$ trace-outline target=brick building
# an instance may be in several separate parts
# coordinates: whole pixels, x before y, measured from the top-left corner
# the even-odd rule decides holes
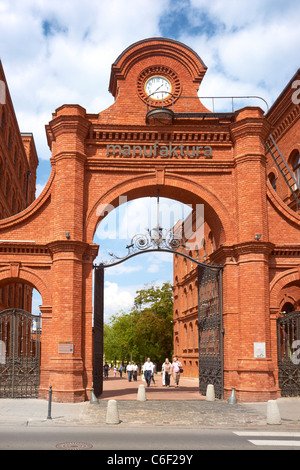
[[[267,206],[269,241],[274,244],[268,257],[270,294],[270,326],[273,337],[274,356],[276,356],[276,320],[280,314],[296,311],[300,311],[300,285],[298,273],[299,269],[299,247],[300,236],[294,240],[290,235],[290,226],[300,212],[300,140],[299,101],[295,86],[299,83],[300,73],[300,68],[295,74],[267,113],[266,118],[270,124],[270,132],[271,138],[267,139],[265,153],[266,163]],[[186,376],[199,377],[198,308],[198,278],[197,265],[191,260],[182,257],[174,254],[174,352],[182,362]],[[190,252],[190,256],[205,263],[213,263],[220,260],[219,255],[224,248],[218,243],[216,235],[210,225],[204,220],[203,235],[203,242],[197,251]],[[282,207],[286,213],[286,223],[278,222],[276,206]],[[235,254],[235,247],[232,245],[230,262],[238,265],[238,259]],[[257,205],[257,198],[262,196],[257,194],[251,202]],[[259,281],[253,272],[254,283]],[[245,178],[245,186],[249,182]],[[252,288],[255,296],[256,289]]]
[[[36,172],[38,164],[38,159],[32,133],[21,133],[18,124],[9,90],[3,67],[0,60],[0,77],[1,89],[0,114],[0,218],[7,218],[22,211],[33,202],[35,198],[36,182]],[[0,309],[3,310],[10,307],[14,307],[23,308],[30,312],[32,301],[32,287],[21,283],[11,283],[0,287]]]
[[[287,141],[286,126],[295,129],[300,105],[290,107],[288,87],[266,116],[260,107],[248,106],[236,111],[217,113],[209,111],[198,98],[198,90],[206,72],[206,66],[196,52],[177,41],[161,38],[153,38],[130,45],[112,65],[109,89],[115,99],[114,104],[98,114],[90,114],[79,105],[63,105],[55,111],[46,129],[49,146],[52,152],[50,178],[43,192],[28,208],[0,223],[0,287],[11,280],[23,282],[38,290],[42,298],[42,350],[40,372],[40,393],[42,397],[52,385],[54,401],[81,401],[87,399],[98,375],[102,375],[101,358],[95,371],[95,353],[101,355],[101,320],[98,314],[98,306],[101,302],[97,275],[94,289],[97,293],[93,307],[93,263],[99,248],[93,241],[96,229],[108,210],[119,205],[125,195],[128,201],[140,197],[159,195],[192,205],[195,215],[199,205],[204,206],[206,260],[200,245],[186,255],[186,277],[190,276],[191,262],[197,266],[197,279],[183,296],[179,291],[182,269],[178,255],[175,260],[175,301],[175,353],[189,354],[197,349],[197,329],[201,334],[199,360],[206,359],[206,365],[200,371],[199,381],[202,388],[217,375],[221,395],[227,398],[234,386],[239,400],[264,400],[280,396],[276,325],[285,299],[293,299],[293,310],[298,302],[300,253],[299,238],[300,216],[295,210],[287,192],[284,197],[280,192],[280,175],[274,168],[264,147],[276,123],[278,128],[277,143]],[[209,331],[192,320],[192,315],[197,313],[197,297],[201,300],[197,319],[213,325],[215,311],[220,322]],[[277,194],[266,176],[275,170]],[[185,332],[183,316],[191,317]],[[293,152],[293,171],[298,174]],[[181,351],[185,335],[186,352]],[[139,246],[147,246],[144,238]]]

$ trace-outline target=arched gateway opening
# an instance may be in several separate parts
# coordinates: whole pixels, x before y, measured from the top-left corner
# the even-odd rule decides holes
[[[104,314],[104,283],[105,271],[112,267],[117,266],[139,255],[163,253],[167,253],[178,256],[193,263],[197,268],[197,279],[198,293],[197,298],[198,312],[196,324],[198,325],[198,363],[199,391],[204,395],[208,384],[214,384],[217,398],[223,398],[223,348],[222,307],[222,267],[202,262],[199,259],[205,259],[204,248],[205,232],[211,234],[211,228],[204,221],[203,204],[197,206],[197,214],[191,212],[186,220],[182,220],[171,228],[163,228],[160,218],[160,203],[159,190],[157,190],[156,215],[156,223],[143,232],[133,233],[130,241],[126,246],[125,253],[118,256],[109,252],[109,259],[94,265],[95,270],[94,297],[93,364],[93,380],[94,392],[96,396],[101,396],[103,389],[103,336]],[[218,224],[214,223],[213,230],[217,228]],[[215,213],[214,222],[219,218]],[[147,211],[147,207],[144,202],[144,210]]]
[[[41,340],[42,320],[39,305],[41,296],[31,283],[25,282],[25,277],[12,277],[12,272],[8,273],[2,272],[0,283],[0,300],[1,304],[0,319],[0,398],[37,398],[39,395],[40,377],[41,355]]]

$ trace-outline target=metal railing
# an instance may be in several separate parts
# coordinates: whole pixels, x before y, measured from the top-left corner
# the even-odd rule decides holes
[[[262,103],[264,104],[263,109],[266,114],[269,110],[269,105],[265,99],[256,95],[234,96],[204,96],[194,97],[186,96],[174,97],[171,93],[162,91],[162,97],[160,100],[152,98],[150,94],[146,103],[146,113],[148,113],[152,110],[161,107],[171,109],[174,113],[174,103],[176,102],[185,101],[185,113],[192,113],[190,103],[195,100],[199,102],[204,106],[208,108],[211,106],[211,112],[215,113],[220,112],[229,112],[230,107],[232,113],[245,106],[249,106],[249,101]],[[209,100],[208,106],[207,107],[204,101]],[[259,104],[252,104],[252,106],[256,106]],[[167,96],[163,96],[164,92]],[[153,106],[154,102],[156,106]]]

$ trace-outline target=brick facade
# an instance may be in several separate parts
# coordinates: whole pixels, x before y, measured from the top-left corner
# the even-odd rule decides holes
[[[33,135],[29,133],[21,133],[18,124],[9,90],[3,67],[0,60],[0,78],[1,88],[0,111],[0,219],[9,217],[22,211],[33,202],[35,198],[36,180],[36,171],[38,164],[38,160]],[[0,307],[1,311],[11,307],[22,308],[31,313],[32,297],[32,287],[19,283],[8,281],[0,286]]]
[[[207,110],[198,99],[198,90],[206,71],[204,63],[194,51],[177,41],[156,38],[137,42],[126,49],[112,65],[109,89],[115,99],[114,104],[98,114],[90,114],[79,105],[64,105],[57,109],[46,128],[48,142],[52,151],[50,179],[42,193],[26,210],[0,223],[0,269],[0,284],[16,278],[39,290],[42,298],[42,334],[41,395],[52,385],[54,401],[80,401],[88,399],[92,385],[92,318],[93,262],[100,248],[93,243],[94,233],[103,216],[103,207],[118,206],[120,197],[126,196],[128,201],[135,198],[156,195],[159,187],[161,197],[172,198],[191,205],[204,204],[206,230],[214,249],[212,254],[208,251],[211,260],[224,266],[224,374],[225,396],[235,385],[240,400],[260,400],[279,396],[276,366],[276,340],[275,321],[281,306],[281,295],[291,283],[293,296],[299,287],[299,238],[300,216],[286,205],[267,183],[268,160],[264,145],[273,124],[258,107],[246,107],[234,113],[214,114]],[[196,329],[191,316],[197,311],[196,287],[192,282],[186,306],[178,286],[175,314],[181,321],[175,324],[175,353],[183,338],[182,317],[188,309],[193,330],[188,330],[188,337],[193,337],[192,347],[188,342],[187,349],[196,349]],[[164,102],[151,100],[151,106],[145,92],[145,84],[152,75],[169,79],[174,97],[166,97]],[[253,341],[266,342],[266,359],[253,359]],[[73,353],[62,353],[61,345],[66,342],[73,343]],[[257,232],[262,235],[259,241],[254,239]],[[178,264],[178,279],[182,275]],[[188,266],[186,277],[191,275]]]

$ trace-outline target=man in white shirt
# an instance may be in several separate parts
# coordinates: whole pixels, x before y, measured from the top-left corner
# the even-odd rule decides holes
[[[130,382],[132,381],[133,371],[133,366],[130,361],[127,366],[126,371],[128,374],[128,381]]]
[[[181,362],[179,361],[178,361],[177,357],[174,357],[173,362],[171,366],[172,366],[173,373],[173,377],[176,389],[179,385],[180,375],[180,369],[182,366]]]
[[[144,365],[144,374],[146,382],[148,387],[150,386],[151,378],[151,377],[153,373],[153,364],[148,356],[147,360]]]

